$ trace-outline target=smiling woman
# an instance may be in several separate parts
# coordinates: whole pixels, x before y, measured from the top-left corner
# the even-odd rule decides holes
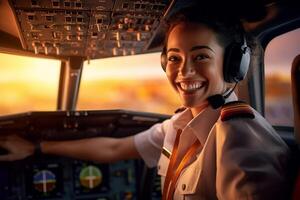
[[[59,79],[60,66],[60,62],[55,60],[27,57],[0,53],[0,66],[1,64],[0,73],[0,88],[1,92],[0,105],[0,115],[37,110],[56,110],[56,103]]]

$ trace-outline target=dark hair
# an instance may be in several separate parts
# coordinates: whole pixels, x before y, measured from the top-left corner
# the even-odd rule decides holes
[[[243,38],[245,35],[247,42],[251,43],[249,45],[251,49],[252,42],[251,42],[252,38],[250,36],[246,35],[244,31],[241,23],[239,19],[232,16],[227,16],[223,13],[210,13],[211,10],[204,7],[200,7],[194,6],[192,7],[188,7],[184,8],[168,17],[164,22],[166,26],[167,32],[165,38],[165,46],[166,46],[169,34],[175,26],[179,24],[184,22],[197,23],[205,25],[216,33],[216,38],[220,45],[225,48],[232,43],[235,42],[241,43],[245,39]]]
[[[169,35],[173,28],[177,25],[184,22],[197,23],[205,25],[216,33],[216,38],[220,45],[225,49],[234,42],[243,43],[245,37],[247,44],[251,51],[250,58],[250,67],[249,71],[256,70],[253,68],[259,67],[259,63],[263,57],[263,49],[257,39],[250,34],[246,33],[243,28],[241,21],[238,18],[231,14],[221,10],[217,10],[205,7],[194,6],[192,7],[186,7],[166,18],[163,23],[165,24],[166,32],[164,43],[164,47],[163,52],[166,51],[167,43]],[[211,13],[212,10],[216,12]],[[248,75],[252,74],[251,71]]]

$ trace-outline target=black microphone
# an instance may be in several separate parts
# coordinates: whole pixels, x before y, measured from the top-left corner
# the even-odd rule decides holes
[[[224,92],[226,93],[222,94],[224,95],[220,94],[213,95],[207,98],[207,99],[209,103],[212,107],[214,109],[216,109],[220,107],[225,104],[225,99],[229,97],[234,90],[237,85],[238,82],[236,82],[233,88],[230,89]]]
[[[224,96],[220,94],[216,94],[216,95],[211,96],[207,98],[207,99],[209,103],[212,107],[214,109],[216,109],[220,107],[225,104],[225,98]]]

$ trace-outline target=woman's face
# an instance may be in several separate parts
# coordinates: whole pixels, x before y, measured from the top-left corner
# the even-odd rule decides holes
[[[200,107],[207,103],[207,98],[212,95],[225,93],[226,85],[223,78],[223,61],[224,49],[217,41],[216,36],[213,30],[202,24],[190,23],[180,23],[173,28],[169,34],[167,42],[167,61],[166,72],[168,79],[179,95],[184,106],[191,108],[195,108]]]

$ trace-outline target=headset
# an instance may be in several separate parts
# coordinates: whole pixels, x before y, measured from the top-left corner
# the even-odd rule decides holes
[[[236,42],[238,41],[233,42],[226,47],[225,51],[223,69],[223,76],[225,81],[229,83],[236,83],[244,79],[246,75],[249,68],[250,62],[250,53],[251,55],[250,47],[247,46],[246,38],[243,34],[242,39],[243,37],[243,42]],[[164,45],[161,55],[161,66],[165,72],[166,68],[168,60],[167,59],[166,48]]]

